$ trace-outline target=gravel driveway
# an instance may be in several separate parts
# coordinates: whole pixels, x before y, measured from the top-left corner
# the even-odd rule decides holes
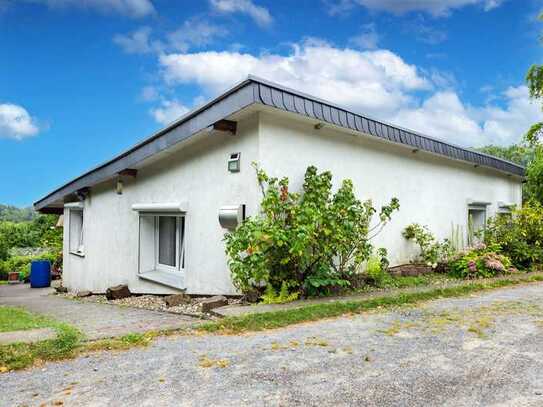
[[[223,406],[255,405],[376,406],[543,406],[543,311],[543,283],[517,287],[498,290],[471,297],[433,301],[418,307],[405,307],[392,312],[377,312],[294,326],[288,328],[240,336],[218,336],[212,335],[167,337],[158,340],[149,348],[117,353],[101,353],[71,361],[47,364],[44,368],[0,375],[1,401],[3,406],[32,405],[100,406]]]

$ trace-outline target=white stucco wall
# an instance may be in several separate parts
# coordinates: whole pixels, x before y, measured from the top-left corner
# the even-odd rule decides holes
[[[138,214],[130,208],[135,203],[187,202],[185,249],[185,280],[187,292],[193,294],[234,294],[224,253],[223,230],[216,219],[220,206],[245,203],[248,216],[257,213],[260,194],[251,162],[256,160],[271,176],[288,176],[294,189],[301,188],[304,172],[308,165],[315,165],[321,170],[332,170],[336,187],[343,178],[352,178],[359,198],[372,198],[377,207],[395,197],[400,200],[401,209],[374,242],[377,247],[387,247],[392,264],[410,261],[416,248],[402,238],[401,232],[406,225],[415,222],[427,225],[440,238],[450,237],[452,224],[466,228],[468,200],[492,202],[487,211],[490,217],[495,213],[498,201],[521,204],[521,181],[496,172],[420,152],[413,154],[410,149],[327,127],[317,131],[309,120],[290,114],[266,111],[249,115],[238,121],[238,132],[236,136],[216,133],[198,136],[185,145],[141,168],[135,180],[125,180],[123,195],[116,195],[114,181],[92,187],[90,197],[85,202],[85,258],[68,253],[69,216],[65,216],[64,284],[71,289],[103,292],[110,286],[126,282],[134,293],[170,293],[176,290],[138,278]],[[228,154],[241,151],[241,172],[229,173],[226,169]]]
[[[103,292],[112,285],[123,283],[128,284],[131,291],[137,293],[168,293],[176,290],[138,278],[138,213],[130,209],[136,203],[188,202],[185,231],[185,279],[187,292],[197,294],[234,293],[227,268],[222,239],[224,231],[216,220],[220,206],[245,203],[249,215],[255,212],[257,188],[251,162],[257,160],[257,115],[238,123],[238,134],[234,136],[220,133],[214,133],[200,137],[177,152],[171,154],[140,170],[134,180],[125,180],[123,195],[117,195],[113,181],[92,188],[89,198],[85,200],[84,221],[85,257],[79,257],[68,252],[68,245],[64,244],[64,284],[71,289]],[[241,172],[229,173],[227,169],[227,159],[232,152],[241,152]],[[65,224],[65,244],[69,228],[69,224]]]
[[[401,234],[406,225],[414,222],[429,226],[430,230],[440,239],[450,237],[453,224],[462,226],[466,231],[467,217],[467,203],[468,199],[493,203],[487,209],[488,216],[494,216],[499,201],[521,205],[521,182],[496,172],[421,152],[413,153],[411,149],[333,129],[328,125],[317,131],[311,122],[288,114],[280,113],[281,118],[275,113],[260,113],[260,146],[261,150],[260,163],[272,176],[288,176],[294,190],[302,186],[305,167],[315,165],[320,171],[329,170],[333,173],[334,188],[337,188],[342,179],[351,178],[360,199],[372,199],[377,209],[395,196],[400,200],[400,211],[394,213],[391,221],[373,243],[378,247],[387,247],[392,265],[411,260],[416,252],[414,245],[405,241]]]

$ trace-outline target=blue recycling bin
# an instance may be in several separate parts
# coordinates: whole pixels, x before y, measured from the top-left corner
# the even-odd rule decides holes
[[[31,262],[30,280],[30,284],[31,288],[38,288],[49,287],[51,284],[51,265],[50,261],[46,260],[36,260]]]

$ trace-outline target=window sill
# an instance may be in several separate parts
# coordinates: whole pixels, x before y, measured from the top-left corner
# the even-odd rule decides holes
[[[78,257],[84,258],[85,257],[85,253],[81,252],[76,252],[70,251],[70,254],[74,255]]]
[[[174,272],[165,271],[161,270],[153,270],[138,274],[139,278],[150,281],[170,287],[182,290],[186,289],[184,282],[183,272],[178,271]]]

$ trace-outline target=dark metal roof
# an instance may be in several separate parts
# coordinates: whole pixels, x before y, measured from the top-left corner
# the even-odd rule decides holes
[[[524,167],[506,160],[465,148],[412,131],[358,114],[337,106],[331,103],[261,79],[250,77],[255,83],[256,95],[259,102],[279,109],[303,115],[317,120],[368,134],[393,142],[410,146],[418,150],[425,151],[450,158],[500,170],[507,173],[519,176],[524,176]]]
[[[159,152],[164,150],[242,109],[256,103],[301,115],[334,125],[365,133],[391,142],[407,145],[415,149],[470,163],[479,166],[493,168],[506,173],[518,176],[524,176],[524,167],[511,162],[435,139],[397,126],[357,114],[328,102],[250,75],[247,79],[205,105],[187,114],[133,147],[55,190],[34,204],[36,210],[46,210],[48,206],[62,201],[66,197],[83,188],[90,187],[113,177],[121,171],[131,167]]]

